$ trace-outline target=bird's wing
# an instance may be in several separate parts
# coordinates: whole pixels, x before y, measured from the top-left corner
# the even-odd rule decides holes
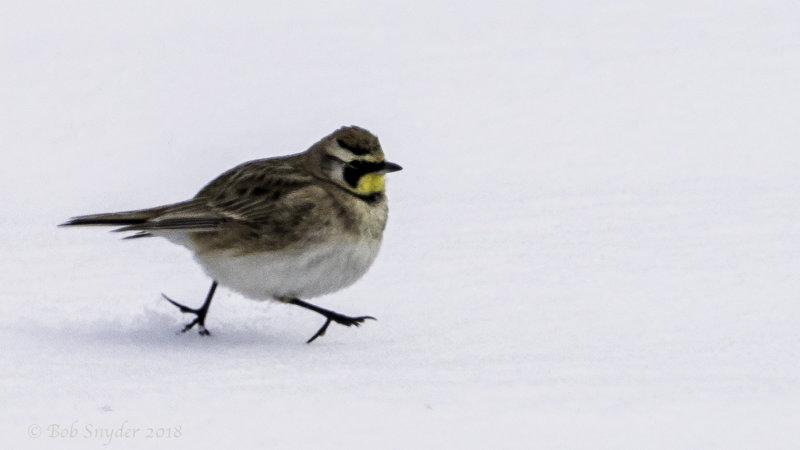
[[[301,214],[308,199],[309,188],[313,189],[314,179],[310,174],[298,169],[295,158],[289,157],[252,161],[239,166],[221,175],[206,186],[198,193],[195,199],[206,199],[206,206],[212,211],[230,220],[258,224],[280,215],[286,220],[286,214]]]
[[[335,219],[329,217],[333,199],[313,176],[291,164],[291,159],[263,160],[250,163],[213,181],[198,193],[198,198],[206,198],[208,207],[214,212],[226,218],[226,222],[219,224],[217,233],[204,233],[194,236],[208,246],[218,248],[230,247],[244,239],[249,239],[248,247],[266,251],[275,250],[303,241],[307,242],[322,234],[326,224]]]

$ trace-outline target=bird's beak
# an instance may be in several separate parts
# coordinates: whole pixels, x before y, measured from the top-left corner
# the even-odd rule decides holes
[[[383,173],[387,173],[394,172],[402,170],[402,168],[400,165],[390,162],[386,161],[388,162],[384,162],[383,168],[378,172]]]

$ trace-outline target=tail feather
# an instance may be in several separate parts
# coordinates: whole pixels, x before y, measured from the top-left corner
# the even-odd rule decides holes
[[[131,211],[112,213],[94,214],[74,217],[58,226],[103,225],[122,226],[138,225],[144,223],[160,214],[161,209],[148,209],[146,210]]]
[[[138,233],[122,238],[123,240],[127,240],[140,238],[149,237],[153,237],[153,234],[148,232],[138,232]]]
[[[150,236],[154,233],[175,231],[188,232],[200,232],[213,231],[223,222],[231,219],[209,210],[204,200],[193,200],[154,208],[139,210],[87,215],[74,217],[59,226],[103,225],[119,227],[112,231],[121,232],[137,232],[125,239],[130,239]]]

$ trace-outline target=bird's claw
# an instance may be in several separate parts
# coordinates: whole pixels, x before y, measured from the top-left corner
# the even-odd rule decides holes
[[[207,309],[199,308],[195,309],[179,303],[173,300],[164,294],[162,292],[162,297],[177,308],[183,313],[193,314],[197,317],[186,325],[180,330],[180,333],[185,333],[191,329],[196,325],[198,326],[198,334],[202,336],[210,336],[211,334],[209,330],[205,327],[204,322],[205,316],[207,312]]]
[[[306,343],[309,344],[319,337],[324,336],[328,327],[332,321],[345,326],[358,326],[366,320],[368,319],[373,320],[378,320],[374,317],[368,316],[350,317],[335,313],[334,314],[326,315],[326,321],[324,324]]]

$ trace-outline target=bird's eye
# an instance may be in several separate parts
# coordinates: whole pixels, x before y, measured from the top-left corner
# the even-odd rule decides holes
[[[332,162],[344,163],[344,161],[337,157],[333,155],[329,154],[325,153],[327,154],[324,154],[324,157],[327,161]]]

